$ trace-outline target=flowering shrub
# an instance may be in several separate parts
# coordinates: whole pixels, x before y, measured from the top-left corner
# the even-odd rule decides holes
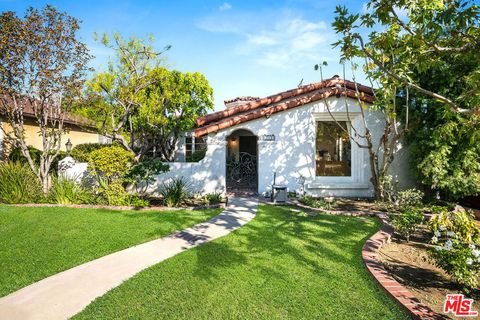
[[[440,229],[445,229],[455,233],[460,240],[467,243],[477,243],[480,239],[480,230],[474,221],[473,214],[464,210],[457,210],[449,211],[448,208],[439,206],[433,206],[431,209],[434,216],[429,222],[429,226],[432,232],[443,231]]]
[[[436,247],[429,252],[435,264],[446,272],[457,282],[467,290],[478,286],[478,278],[480,275],[480,237],[479,239],[480,230],[476,225],[470,213],[463,210],[450,212],[441,206],[434,209],[438,212],[432,219],[428,225],[433,232],[433,236],[431,241]]]
[[[423,192],[415,188],[405,190],[401,191],[397,191],[397,183],[393,181],[393,176],[386,176],[381,181],[384,192],[384,197],[381,203],[388,211],[392,210],[397,211],[402,210],[408,207],[418,207],[422,206],[422,200],[424,196]]]
[[[402,210],[401,214],[392,215],[392,222],[394,226],[396,232],[405,237],[408,242],[412,233],[416,230],[417,226],[423,222],[424,216],[421,211],[415,208],[411,207],[407,207]]]
[[[396,196],[396,200],[395,202],[396,206],[401,208],[406,207],[417,207],[422,205],[422,199],[424,195],[425,194],[421,191],[415,188],[398,192]]]

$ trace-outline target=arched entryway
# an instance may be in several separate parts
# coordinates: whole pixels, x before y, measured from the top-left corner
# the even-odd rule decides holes
[[[256,193],[258,189],[258,147],[257,143],[258,137],[254,135],[251,131],[244,129],[238,129],[233,132],[227,137],[226,168],[226,186],[228,192],[247,192]]]

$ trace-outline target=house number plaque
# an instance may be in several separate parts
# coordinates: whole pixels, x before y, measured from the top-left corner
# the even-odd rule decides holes
[[[263,134],[262,140],[265,141],[275,141],[275,135],[273,134],[265,134],[264,136]]]

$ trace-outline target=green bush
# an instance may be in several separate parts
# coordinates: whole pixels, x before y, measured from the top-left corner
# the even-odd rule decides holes
[[[9,153],[8,160],[12,162],[19,162],[23,164],[28,164],[27,158],[23,156],[22,152],[20,147],[16,147]],[[33,162],[38,167],[40,163],[40,156],[42,152],[38,149],[28,145],[28,149]],[[55,173],[58,171],[58,162],[62,159],[66,157],[67,153],[63,151],[60,151],[57,157],[53,160],[50,168],[50,172]],[[50,154],[54,154],[54,151],[51,151]]]
[[[480,275],[480,251],[476,245],[462,242],[454,238],[447,238],[438,242],[434,249],[430,250],[429,253],[432,258],[435,265],[443,270],[452,277],[452,279],[462,286],[464,290],[468,291],[478,286],[478,279]]]
[[[128,195],[128,200],[127,198],[128,204],[129,206],[140,207],[145,207],[150,205],[149,201],[140,197],[141,196],[134,194],[136,195]]]
[[[127,206],[134,206],[139,207],[148,206],[149,202],[141,198],[135,194],[133,195],[127,194],[120,180],[117,180],[100,189],[99,194],[95,193],[94,189],[81,186],[72,179],[59,177],[54,179],[54,182],[48,198],[49,202],[60,204],[87,204],[98,205]]]
[[[41,201],[43,197],[42,188],[38,178],[32,171],[30,167],[26,164],[18,162],[7,162],[0,165],[0,201],[4,203],[14,204],[15,203],[33,203]]]
[[[181,205],[189,196],[191,192],[191,184],[183,177],[178,178],[174,178],[168,182],[164,183],[160,193],[163,197],[164,204],[169,207],[175,207]]]
[[[102,204],[102,199],[100,199],[98,195],[97,196],[92,188],[87,188],[80,185],[73,180],[63,177],[54,177],[52,187],[48,196],[48,200],[53,203],[62,204]]]
[[[118,146],[109,146],[93,151],[90,155],[88,163],[88,167],[91,173],[98,179],[106,179],[108,183],[110,183],[117,179],[123,178],[128,171],[132,163],[134,156],[132,153]]]
[[[418,209],[411,207],[405,207],[399,214],[391,215],[393,225],[395,229],[401,236],[405,237],[408,242],[412,233],[416,230],[417,226],[423,222],[424,216],[422,212]]]
[[[480,251],[478,247],[480,243],[480,230],[474,220],[472,213],[462,210],[449,211],[444,207],[433,207],[435,215],[429,223],[429,227],[433,234],[431,242],[436,245],[429,253],[435,265],[443,269],[448,274],[467,291],[478,286],[478,279],[480,275]]]
[[[90,157],[90,155],[93,151],[106,147],[110,146],[110,144],[92,143],[85,143],[83,144],[79,144],[74,146],[71,151],[70,154],[76,161],[81,162],[88,162]]]
[[[480,142],[480,116],[467,117],[457,116],[447,116],[445,112],[428,112],[425,116],[426,121],[421,130],[411,130],[407,138],[411,141],[410,158],[414,164],[413,168],[417,174],[419,182],[426,185],[429,189],[439,191],[445,200],[457,200],[467,196],[480,194]],[[458,68],[461,73],[463,68]]]
[[[27,163],[27,160],[23,155],[20,147],[14,147],[9,154],[8,159],[12,162],[16,162]],[[41,151],[37,149],[32,146],[28,146],[27,148],[30,154],[33,161],[37,164],[39,163]]]
[[[299,198],[300,202],[306,205],[314,208],[318,208],[326,210],[331,210],[333,206],[333,203],[329,203],[324,200],[319,198],[315,198],[309,195],[304,195]]]
[[[148,201],[140,198],[138,195],[129,195],[123,186],[124,182],[129,182],[140,181],[144,179],[151,181],[154,172],[165,170],[166,165],[158,161],[149,162],[143,165],[137,165],[131,168],[134,155],[130,152],[116,145],[113,145],[95,150],[90,153],[88,164],[89,169],[93,176],[95,176],[99,184],[99,193],[105,200],[108,205],[119,206],[145,206],[150,205]]]
[[[447,207],[435,206],[432,209],[433,216],[428,225],[432,232],[440,232],[444,230],[449,230],[455,233],[457,238],[466,243],[475,243],[480,242],[480,230],[475,222],[473,213],[463,210],[457,210],[449,211]]]
[[[129,205],[129,202],[128,195],[122,184],[119,180],[116,180],[106,186],[102,191],[102,193],[106,199],[108,204],[110,205],[117,206],[125,206]]]
[[[122,184],[121,180],[116,180],[102,188],[100,193],[105,200],[106,204],[113,206],[131,206],[142,207],[150,205],[147,200],[143,199],[136,194],[128,194]]]
[[[125,176],[125,181],[133,184],[137,187],[142,186],[142,193],[147,190],[150,183],[155,182],[155,175],[165,172],[169,172],[169,165],[164,163],[157,159],[143,161],[131,167],[127,174]]]
[[[208,193],[203,196],[203,200],[206,205],[214,204],[216,203],[220,203],[223,199],[222,193],[219,193],[215,192],[213,193]]]
[[[398,181],[394,180],[394,178],[390,175],[386,175],[379,180],[381,189],[382,187],[383,193],[383,199],[380,199],[383,201],[387,203],[393,203],[395,198],[397,186],[398,186]]]
[[[398,192],[395,197],[396,199],[396,205],[401,208],[408,207],[418,207],[422,205],[422,200],[424,196],[423,192],[415,188]]]

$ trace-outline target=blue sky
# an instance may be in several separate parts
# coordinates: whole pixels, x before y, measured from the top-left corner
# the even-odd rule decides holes
[[[169,67],[183,71],[197,71],[205,74],[214,90],[216,111],[224,108],[223,100],[243,95],[264,96],[296,87],[303,77],[305,83],[320,81],[319,73],[313,70],[313,65],[326,60],[329,64],[324,73],[326,77],[343,73],[342,68],[338,63],[338,52],[330,45],[337,38],[331,27],[335,6],[339,4],[347,5],[352,11],[362,11],[363,1],[319,1],[299,0],[277,1],[122,1],[32,1],[0,0],[0,10],[14,10],[21,16],[28,6],[42,7],[46,2],[82,20],[80,35],[95,57],[92,66],[101,71],[112,53],[93,40],[93,32],[106,33],[120,32],[125,38],[131,35],[143,37],[149,34],[154,36],[156,46],[160,49],[169,44],[173,47],[166,55]],[[358,75],[359,81],[364,79]]]

